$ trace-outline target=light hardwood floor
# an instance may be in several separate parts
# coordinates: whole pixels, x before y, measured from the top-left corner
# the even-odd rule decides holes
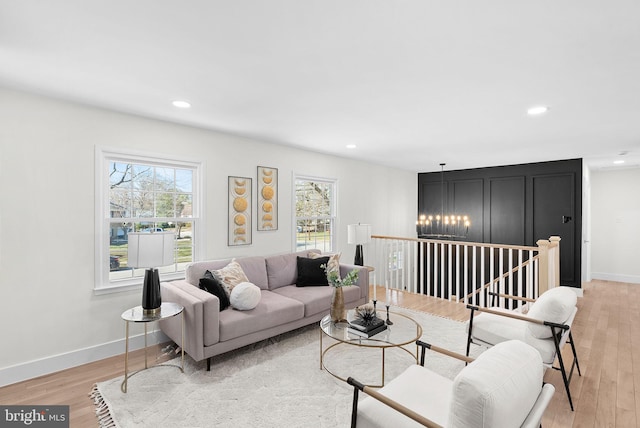
[[[640,285],[598,281],[584,284],[584,297],[578,300],[579,309],[573,329],[578,355],[583,376],[574,375],[571,388],[576,410],[571,412],[564,390],[560,374],[554,370],[548,370],[544,380],[556,386],[556,394],[543,419],[543,427],[548,428],[573,427],[617,427],[624,428],[640,426],[640,330],[634,328],[640,321]],[[0,389],[0,404],[70,405],[71,427],[97,427],[92,402],[88,395],[94,383],[122,375],[124,368],[124,356],[118,356],[1,388]],[[393,305],[436,314],[458,320],[467,320],[468,313],[464,305],[402,292],[392,292]],[[134,369],[144,366],[142,350],[130,353],[130,363]],[[571,361],[571,351],[567,348],[566,361]],[[384,290],[378,287],[378,296],[384,296]]]

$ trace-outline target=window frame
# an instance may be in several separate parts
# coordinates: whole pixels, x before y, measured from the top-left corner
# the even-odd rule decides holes
[[[155,167],[164,167],[176,169],[188,169],[193,171],[192,206],[192,217],[188,218],[192,225],[193,254],[192,258],[195,262],[202,253],[205,233],[203,209],[204,203],[202,196],[204,192],[204,162],[179,156],[166,155],[115,148],[96,146],[95,153],[95,252],[94,256],[95,272],[95,277],[93,289],[95,294],[104,294],[139,289],[142,285],[143,277],[137,277],[115,280],[109,278],[110,267],[107,262],[110,252],[110,225],[113,220],[110,213],[110,195],[108,169],[111,161],[151,165]],[[166,274],[161,273],[161,281],[180,279],[185,278],[185,270]]]
[[[338,188],[338,180],[334,178],[313,176],[302,174],[298,174],[294,172],[292,180],[292,221],[292,252],[300,251],[297,245],[297,224],[299,219],[313,218],[317,219],[328,218],[331,224],[330,249],[326,250],[322,249],[323,252],[335,252],[337,247],[337,240],[338,220],[337,216]],[[328,217],[324,216],[310,217],[298,217],[296,212],[297,198],[297,181],[310,181],[326,183],[332,185],[332,197],[330,203],[330,214]]]

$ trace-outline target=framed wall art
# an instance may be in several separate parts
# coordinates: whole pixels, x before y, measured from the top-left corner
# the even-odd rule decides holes
[[[247,245],[252,244],[252,219],[251,215],[252,199],[252,178],[244,177],[228,176],[228,210],[229,214],[228,223],[228,246]]]
[[[257,230],[260,231],[278,230],[278,168],[259,166],[257,168],[257,178],[258,182],[257,187],[258,196],[257,211]]]

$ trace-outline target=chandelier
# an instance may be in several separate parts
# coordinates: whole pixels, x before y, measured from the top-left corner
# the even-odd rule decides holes
[[[418,238],[429,239],[461,239],[466,238],[471,224],[470,218],[466,215],[458,214],[444,214],[444,169],[445,163],[441,163],[441,212],[438,214],[420,214],[416,223],[416,230]]]

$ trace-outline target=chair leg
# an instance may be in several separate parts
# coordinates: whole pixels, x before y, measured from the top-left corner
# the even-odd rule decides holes
[[[572,336],[572,332],[569,333],[569,338],[573,354],[574,360],[574,362],[578,371],[579,376],[581,376],[581,372],[579,364],[575,346],[574,341]]]
[[[357,422],[357,414],[358,398],[359,392],[358,388],[354,386],[352,409],[351,428],[356,428]]]
[[[560,369],[562,375],[565,388],[570,406],[572,411],[574,411],[574,407],[572,401],[569,385],[569,379],[567,376],[561,352],[559,348],[559,343],[558,336],[555,331],[554,327],[550,327],[552,328],[554,342],[556,350],[556,354],[558,358]]]
[[[207,371],[210,371],[211,369],[211,357],[207,358]]]
[[[471,310],[469,322],[468,334],[466,350],[466,355],[468,358],[470,351],[470,347],[472,340],[471,338],[472,334],[474,311],[472,308]]]

